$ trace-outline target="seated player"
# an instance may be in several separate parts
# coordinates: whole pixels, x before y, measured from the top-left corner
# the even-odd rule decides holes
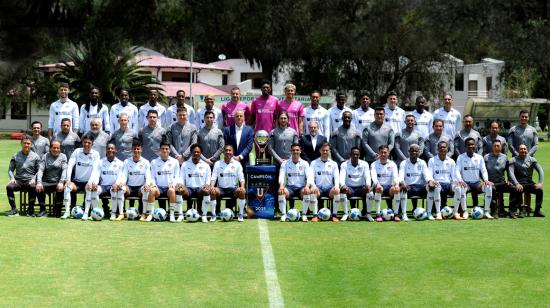
[[[373,183],[374,195],[377,216],[376,221],[381,223],[383,220],[381,214],[381,200],[383,196],[393,197],[393,210],[395,214],[394,221],[399,222],[400,220],[398,213],[400,202],[400,191],[398,173],[398,167],[393,161],[389,160],[389,147],[386,145],[379,146],[377,155],[379,158],[371,164],[370,168],[371,172],[371,178]]]
[[[313,173],[313,184],[311,187],[310,191],[314,199],[309,201],[313,203],[313,216],[312,221],[316,222],[318,221],[317,212],[318,197],[328,197],[333,199],[333,212],[332,221],[337,222],[339,221],[336,215],[338,211],[340,201],[339,176],[338,166],[334,161],[329,158],[331,147],[330,143],[326,143],[321,146],[320,151],[321,156],[313,161],[310,166]]]
[[[401,189],[400,193],[401,197],[401,208],[403,220],[408,222],[408,218],[406,213],[408,197],[417,196],[415,197],[426,198],[427,194],[427,190],[433,190],[436,185],[429,171],[425,162],[419,158],[421,151],[420,146],[416,144],[411,144],[409,147],[409,157],[401,162],[399,170],[399,183]],[[428,211],[428,219],[434,220],[433,216]]]
[[[111,201],[111,211],[110,220],[113,221],[118,219],[120,222],[124,217],[124,198],[119,199],[117,191],[113,191],[112,187],[116,182],[118,175],[122,172],[123,166],[123,162],[116,157],[116,147],[114,143],[108,143],[106,149],[106,157],[100,160],[99,169],[95,170],[92,175],[94,183],[98,183],[99,184],[92,189],[92,199],[96,199],[97,203],[99,198],[110,197]],[[117,208],[119,212],[119,217],[116,216]]]
[[[137,138],[133,140],[132,147],[132,157],[127,159],[123,163],[123,168],[111,190],[116,193],[118,202],[124,205],[124,198],[131,197],[141,197],[145,208],[146,209],[149,203],[154,203],[154,196],[150,194],[151,188],[154,184],[151,176],[150,163],[148,160],[141,156],[142,150],[142,142]],[[119,215],[116,220],[121,220],[125,218],[120,216],[123,214],[124,210],[119,212]]]
[[[438,155],[429,159],[428,164],[428,169],[435,183],[435,187],[429,187],[427,195],[427,213],[431,216],[434,203],[436,208],[436,220],[442,220],[441,211],[441,205],[446,206],[447,199],[447,195],[452,195],[456,193],[460,194],[462,187],[459,185],[453,185],[457,183],[454,171],[456,167],[455,161],[448,156],[448,143],[445,141],[439,141],[438,146]],[[456,212],[458,209],[458,203],[454,204]]]
[[[168,198],[169,206],[169,218],[170,222],[177,222],[174,213],[177,205],[176,200],[176,186],[181,182],[179,173],[180,169],[178,160],[170,156],[170,143],[163,141],[160,144],[160,156],[151,162],[151,176],[155,186],[151,187],[150,200],[152,195],[155,199],[162,198]],[[148,222],[152,220],[152,215],[154,208],[154,202],[148,202],[147,210],[149,214],[144,218],[145,214],[141,217],[140,221],[144,221]],[[178,221],[183,221],[183,212],[182,208],[178,208],[179,214]]]
[[[97,200],[92,200],[92,188],[98,183],[94,183],[91,176],[93,171],[99,169],[100,158],[99,153],[92,149],[93,143],[93,136],[90,134],[85,134],[82,138],[82,148],[78,148],[74,151],[69,159],[67,170],[67,182],[65,183],[64,194],[64,198],[65,214],[60,218],[65,219],[70,217],[70,209],[71,199],[76,199],[76,193],[84,191],[85,193],[85,208],[82,220],[88,220],[88,215],[90,206],[97,207]],[[74,167],[74,177],[72,173]]]
[[[518,156],[513,157],[510,161],[509,168],[509,175],[513,184],[515,185],[515,191],[510,198],[516,201],[521,200],[521,195],[525,192],[534,193],[536,197],[536,204],[534,214],[535,217],[546,217],[541,210],[543,199],[543,191],[544,173],[542,168],[535,158],[529,155],[529,150],[525,144],[520,144],[518,148]],[[539,176],[538,182],[533,182],[533,169],[536,169]],[[510,213],[515,212],[516,203],[510,210]],[[524,216],[523,209],[520,214],[520,215]]]
[[[307,212],[310,202],[310,187],[312,182],[310,168],[308,163],[300,157],[301,153],[301,149],[300,144],[296,143],[291,145],[291,158],[287,160],[284,160],[280,168],[279,177],[279,184],[278,197],[279,207],[281,214],[281,221],[286,222],[286,203],[287,199],[299,196],[302,198],[302,220],[307,223]]]
[[[197,198],[202,204],[201,210],[202,214],[202,221],[207,222],[208,221],[206,216],[210,205],[210,187],[211,173],[209,165],[205,161],[201,160],[202,152],[202,147],[198,144],[192,144],[190,150],[192,157],[183,163],[180,170],[181,182],[177,189],[176,193],[183,196],[183,198],[187,199],[188,209],[191,209],[190,202],[191,202],[190,198]],[[211,210],[214,214],[215,209]]]
[[[52,140],[49,152],[42,157],[36,179],[36,188],[37,196],[40,207],[40,212],[39,217],[47,217],[47,214],[45,210],[45,199],[46,193],[55,193],[55,197],[56,203],[63,201],[63,187],[64,187],[67,165],[67,157],[61,151],[61,145],[59,140]],[[55,213],[60,213],[60,207],[55,203]]]
[[[374,221],[370,213],[371,209],[371,201],[372,197],[371,188],[371,182],[370,169],[368,163],[360,159],[358,159],[361,155],[359,147],[353,147],[351,150],[350,159],[343,162],[340,168],[340,198],[343,204],[345,214],[342,218],[343,221],[347,220],[348,212],[348,198],[355,197],[361,197],[366,205],[366,209],[365,214],[368,221]]]
[[[227,197],[233,198],[236,197],[239,210],[238,219],[239,223],[243,221],[243,213],[246,200],[246,195],[244,174],[241,164],[236,160],[232,160],[234,153],[233,146],[227,143],[224,147],[224,159],[216,162],[213,169],[210,185],[211,189],[211,201],[212,215],[210,221],[212,222],[216,220],[215,210],[217,202],[220,198]]]
[[[11,209],[7,214],[11,217],[19,215],[15,202],[14,191],[27,191],[29,198],[27,216],[34,216],[34,207],[36,195],[35,184],[37,173],[39,169],[40,157],[35,152],[31,151],[32,142],[30,136],[24,135],[21,139],[21,151],[20,151],[13,155],[10,161],[8,173],[10,178],[10,180],[6,188],[8,199]]]
[[[455,193],[455,211],[454,213],[455,219],[459,219],[456,205],[460,202],[463,212],[462,219],[468,219],[468,213],[466,207],[466,192],[471,191],[473,195],[472,197],[474,207],[477,206],[477,193],[485,193],[484,208],[484,216],[488,219],[493,219],[489,212],[489,207],[491,203],[492,195],[492,189],[493,183],[488,180],[488,175],[483,157],[475,152],[476,150],[476,141],[472,138],[466,138],[465,142],[466,152],[459,155],[457,159],[455,171],[458,184],[463,188],[460,192],[460,194]],[[481,180],[485,181],[481,184]]]

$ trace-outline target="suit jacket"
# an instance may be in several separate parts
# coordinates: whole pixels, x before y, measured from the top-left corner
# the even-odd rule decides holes
[[[249,163],[249,154],[252,149],[254,136],[254,132],[250,126],[244,125],[239,144],[239,147],[237,147],[236,134],[235,125],[231,125],[233,126],[225,127],[223,132],[224,134],[225,144],[231,144],[235,150],[234,156],[238,156],[240,155],[244,158],[240,161],[243,168]]]
[[[318,134],[315,149],[313,148],[311,136],[310,134],[302,134],[300,138],[300,143],[302,151],[301,157],[310,163],[314,160],[320,157],[319,151],[322,144],[327,143],[326,137]]]

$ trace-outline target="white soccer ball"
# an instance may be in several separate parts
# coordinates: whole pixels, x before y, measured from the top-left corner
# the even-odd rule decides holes
[[[386,208],[387,209],[383,209],[381,213],[382,217],[385,221],[390,221],[394,219],[394,213],[392,209]]]
[[[418,207],[413,211],[413,217],[417,220],[425,220],[428,216],[428,214],[424,208]]]
[[[351,221],[359,221],[361,218],[361,211],[357,208],[352,208],[349,216]]]
[[[129,220],[134,220],[138,218],[139,217],[139,213],[137,209],[133,207],[130,207],[127,211],[126,213],[128,221]]]
[[[452,219],[453,217],[453,209],[451,208],[452,207],[446,206],[441,210],[441,214],[443,219]]]
[[[81,219],[83,216],[84,212],[81,206],[76,206],[72,208],[71,212],[71,216],[75,219]]]
[[[200,216],[200,215],[196,209],[190,209],[186,211],[185,216],[185,220],[188,222],[195,222],[199,220]]]
[[[229,221],[233,220],[234,216],[234,215],[233,211],[229,208],[226,208],[220,212],[220,219],[225,222],[229,222]]]
[[[323,220],[324,221],[328,221],[331,217],[331,212],[327,207],[323,208],[318,211],[318,215],[319,219]]]
[[[288,220],[292,222],[299,221],[299,220],[301,217],[301,213],[296,209],[290,209],[287,213],[286,215]]]
[[[474,207],[472,211],[472,218],[475,219],[482,219],[484,216],[484,210],[479,207]]]
[[[166,210],[165,210],[162,208],[155,208],[153,212],[153,217],[155,221],[163,221],[165,220],[167,215]]]
[[[101,207],[97,207],[93,209],[91,213],[91,216],[94,221],[101,221],[104,217],[104,212],[102,208]]]

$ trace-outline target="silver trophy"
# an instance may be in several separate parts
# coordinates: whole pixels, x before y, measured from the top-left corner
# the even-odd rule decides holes
[[[268,132],[264,130],[260,130],[255,133],[254,141],[256,145],[256,149],[258,150],[258,153],[256,153],[256,162],[255,160],[256,165],[271,165],[271,160],[270,158],[266,158],[266,148],[267,148],[270,137]]]

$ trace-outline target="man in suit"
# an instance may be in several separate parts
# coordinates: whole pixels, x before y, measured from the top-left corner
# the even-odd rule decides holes
[[[302,158],[310,163],[321,156],[319,151],[322,145],[327,142],[327,138],[324,136],[319,134],[319,125],[317,121],[312,121],[308,123],[308,128],[309,134],[302,134],[300,138],[300,145],[302,149]]]
[[[233,159],[239,161],[245,171],[245,166],[249,164],[249,154],[252,148],[253,144],[254,134],[252,128],[244,124],[245,115],[243,110],[238,110],[235,114],[235,125],[230,126],[224,128],[224,134],[225,144],[231,144],[235,150],[235,153]]]

